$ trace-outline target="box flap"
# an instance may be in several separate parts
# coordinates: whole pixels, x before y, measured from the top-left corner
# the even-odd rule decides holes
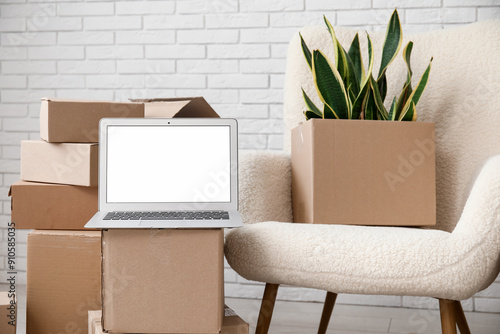
[[[83,103],[110,103],[114,104],[125,103],[127,104],[134,103],[134,101],[130,102],[122,101],[113,101],[97,100],[77,99],[59,98],[55,98],[43,97],[42,96],[41,101],[56,102],[69,102],[74,103],[72,102]]]
[[[175,98],[157,98],[135,99],[129,99],[133,102],[141,102],[145,104],[145,118],[162,118],[185,117],[220,117],[210,105],[203,97],[177,97]]]
[[[134,99],[128,99],[132,102],[150,103],[153,102],[165,102],[184,101],[190,101],[194,99],[200,98],[204,98],[202,97],[174,97],[170,98],[154,98]]]
[[[83,230],[33,230],[27,235],[30,237],[42,235],[62,236],[69,237],[79,237],[77,236],[86,237],[99,237],[101,236],[101,232],[92,230],[91,231]]]
[[[182,111],[185,106],[190,103],[190,100],[180,100],[178,101],[170,101],[152,102],[148,102],[145,108],[145,117],[150,118],[172,118],[178,116]]]

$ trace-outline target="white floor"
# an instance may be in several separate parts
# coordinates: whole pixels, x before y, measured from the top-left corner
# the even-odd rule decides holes
[[[441,333],[439,310],[433,310],[365,306],[344,305],[335,305],[328,331],[329,334],[357,334],[380,333],[422,333],[437,334]],[[269,333],[274,334],[283,333],[290,334],[294,333],[299,334],[317,333],[323,305],[319,303],[292,302],[278,301],[276,303]],[[465,312],[472,334],[500,334],[500,314],[471,312]],[[254,333],[261,301],[245,299],[226,299],[226,304],[231,307],[245,320],[250,323],[250,333]]]
[[[380,333],[423,333],[441,334],[439,311],[433,310],[398,308],[346,305],[335,305],[328,332],[330,334],[357,334]],[[301,334],[316,333],[323,306],[321,303],[311,303],[278,301],[277,300],[269,333],[274,334],[282,333],[290,334],[294,333]],[[465,312],[472,334],[500,334],[500,314],[491,313]],[[260,306],[260,300],[227,298],[225,303],[235,310],[237,314],[250,324],[250,333],[254,333]],[[17,334],[26,334],[26,291],[25,286],[18,286],[18,323]]]

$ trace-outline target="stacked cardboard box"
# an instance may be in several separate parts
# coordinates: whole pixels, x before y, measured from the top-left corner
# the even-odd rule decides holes
[[[30,140],[21,142],[21,180],[11,186],[12,220],[18,228],[37,229],[28,235],[27,284],[27,334],[85,332],[87,327],[86,315],[89,309],[94,309],[101,304],[100,264],[101,260],[101,237],[99,231],[83,231],[84,225],[97,210],[98,204],[98,130],[99,119],[103,117],[143,117],[144,104],[128,103],[51,99],[42,99],[40,114],[40,130],[41,140]]]
[[[103,262],[102,266],[103,330],[112,333],[219,333],[222,327],[224,302],[223,281],[223,229],[199,229],[189,230],[167,229],[143,229],[139,230],[109,229],[102,232],[102,248]]]
[[[10,292],[0,292],[0,333],[5,334],[16,334],[17,308],[16,299],[14,294]]]
[[[223,230],[144,230],[84,231],[84,225],[98,209],[98,151],[99,119],[106,117],[219,117],[203,98],[187,98],[144,100],[127,103],[44,98],[42,102],[40,116],[40,134],[42,140],[21,142],[21,179],[10,187],[12,219],[17,228],[37,229],[28,235],[27,334],[84,332],[88,328],[87,311],[103,308],[103,325],[108,332],[157,333],[220,333],[223,320]],[[136,305],[141,305],[142,311],[138,313]],[[143,275],[149,270],[151,275]]]
[[[225,306],[223,323],[222,327],[221,334],[248,334],[249,330],[249,325],[235,313],[232,309],[227,306]],[[88,311],[88,334],[104,334],[101,321],[102,313],[99,309],[95,311]]]
[[[101,260],[101,237],[98,231],[36,230],[28,234],[27,275],[27,334],[68,333],[85,333],[87,325],[86,316],[88,310],[94,309],[101,304],[100,286]]]

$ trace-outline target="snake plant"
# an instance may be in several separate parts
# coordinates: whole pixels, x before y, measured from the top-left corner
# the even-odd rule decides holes
[[[332,26],[324,15],[324,20],[332,39],[334,50],[335,59],[333,63],[319,50],[310,50],[299,32],[303,54],[312,73],[318,95],[323,104],[323,110],[316,106],[302,88],[302,92],[307,109],[304,113],[306,119],[317,118],[356,119],[404,121],[415,121],[417,117],[416,106],[427,84],[432,62],[432,58],[414,90],[411,85],[412,73],[410,62],[410,57],[413,45],[411,41],[405,46],[402,54],[407,68],[407,78],[399,96],[394,96],[389,110],[385,109],[384,102],[387,91],[386,70],[395,58],[400,49],[402,42],[402,30],[397,10],[394,10],[387,27],[378,74],[375,79],[373,73],[374,55],[372,43],[367,32],[368,50],[368,68],[365,70],[361,54],[358,34],[356,34],[347,52],[336,38],[334,30]]]

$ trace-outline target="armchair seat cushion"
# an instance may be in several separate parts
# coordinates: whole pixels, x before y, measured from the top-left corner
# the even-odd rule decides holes
[[[411,228],[300,224],[272,222],[263,222],[230,231],[226,237],[226,256],[230,265],[242,276],[250,280],[313,288],[339,293],[376,294],[427,296],[457,300],[469,298],[485,284],[486,261],[481,260],[483,251],[479,244],[473,238],[438,230]]]

